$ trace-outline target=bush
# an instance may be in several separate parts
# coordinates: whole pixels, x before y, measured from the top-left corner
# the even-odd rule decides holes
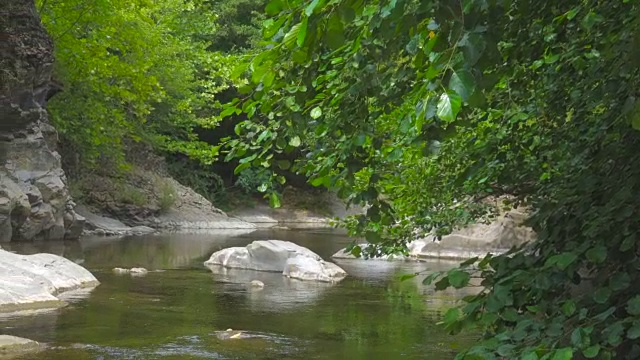
[[[169,181],[165,179],[159,178],[157,182],[158,190],[158,205],[160,209],[160,212],[165,212],[169,210],[175,203],[177,198],[177,194],[175,189]]]
[[[140,190],[132,186],[126,184],[122,184],[117,187],[117,193],[113,196],[117,199],[115,200],[123,203],[128,204],[134,205],[140,207],[145,206],[149,204],[149,200],[146,194]]]

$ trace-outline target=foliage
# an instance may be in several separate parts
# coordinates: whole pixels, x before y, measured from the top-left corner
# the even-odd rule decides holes
[[[216,14],[216,31],[206,39],[210,42],[209,50],[220,51],[225,53],[238,52],[250,50],[255,48],[261,38],[260,34],[261,24],[265,17],[263,11],[267,2],[264,0],[257,1],[253,0],[228,0],[224,1],[210,1],[212,12]]]
[[[368,214],[345,222],[351,233],[365,236],[370,244],[364,255],[403,250],[407,241],[427,233],[445,234],[490,212],[480,199],[503,194],[515,195],[518,200],[512,205],[527,204],[533,212],[528,222],[538,233],[539,241],[503,255],[468,261],[461,268],[429,277],[437,289],[466,287],[472,273],[482,276],[482,292],[466,298],[466,306],[446,312],[444,322],[451,333],[480,326],[485,339],[458,355],[458,359],[569,359],[573,358],[630,359],[640,358],[640,297],[631,284],[640,281],[640,252],[637,239],[640,216],[635,195],[640,189],[640,135],[632,128],[639,128],[640,50],[640,6],[637,0],[538,2],[522,0],[473,0],[455,1],[383,0],[379,2],[348,0],[271,1],[266,9],[273,17],[264,22],[263,35],[271,45],[239,66],[235,74],[248,73],[252,82],[220,115],[247,114],[236,126],[237,137],[228,140],[229,158],[240,158],[237,172],[252,166],[268,169],[283,166],[308,176],[312,185],[329,187],[350,202],[369,205]],[[293,164],[276,162],[277,154],[302,154]]]
[[[158,205],[160,209],[160,212],[165,212],[169,210],[175,203],[178,196],[176,191],[171,182],[165,179],[159,178],[156,182],[158,197]]]
[[[226,195],[225,190],[225,186],[222,178],[213,171],[210,165],[204,165],[197,161],[186,159],[182,157],[168,162],[168,169],[172,177],[182,184],[189,187],[213,203],[217,204],[224,200]]]
[[[271,174],[263,169],[257,168],[249,168],[244,170],[239,173],[234,185],[246,194],[254,194],[258,192],[265,192],[267,189],[267,184],[269,184]]]
[[[55,76],[64,86],[64,91],[50,100],[49,108],[54,124],[64,140],[74,145],[84,165],[97,166],[111,161],[121,165],[124,160],[124,141],[128,139],[152,142],[171,151],[183,152],[210,162],[217,155],[217,149],[198,140],[191,132],[196,123],[215,124],[211,112],[204,112],[215,93],[226,86],[220,79],[224,75],[226,58],[206,50],[206,42],[198,40],[195,36],[214,32],[213,15],[208,8],[196,0],[169,0],[153,1],[137,0],[55,1],[39,0],[38,5],[43,21],[54,40],[56,48]]]
[[[137,188],[131,185],[124,183],[116,183],[116,190],[114,194],[116,201],[126,204],[134,205],[138,207],[142,207],[149,204],[149,200],[147,196],[144,192]]]

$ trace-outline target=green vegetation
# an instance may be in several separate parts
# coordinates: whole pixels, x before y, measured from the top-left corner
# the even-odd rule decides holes
[[[457,1],[383,0],[376,2],[353,0],[272,1],[265,5],[266,16],[258,13],[264,3],[247,1],[163,0],[39,1],[40,12],[56,43],[56,75],[66,89],[51,100],[50,109],[67,154],[78,154],[77,162],[88,168],[125,168],[128,144],[142,142],[168,155],[170,173],[211,200],[224,198],[224,187],[265,193],[273,207],[280,206],[283,189],[294,173],[305,176],[311,185],[331,189],[348,202],[368,206],[367,214],[344,221],[351,235],[364,236],[371,245],[366,248],[351,246],[354,255],[403,252],[409,240],[432,233],[439,236],[496,212],[481,200],[503,196],[513,200],[504,206],[526,206],[531,210],[528,223],[538,234],[538,241],[504,255],[468,260],[460,268],[426,278],[438,289],[466,287],[472,275],[481,277],[483,290],[444,315],[444,324],[452,333],[480,328],[484,339],[458,355],[458,359],[636,359],[640,357],[640,294],[632,285],[640,280],[639,218],[640,163],[640,2],[636,0],[595,1],[467,0]],[[150,201],[124,188],[121,199],[133,204]],[[236,167],[233,177],[218,160],[219,152]],[[161,190],[159,208],[170,207],[170,190]],[[256,26],[264,17],[261,42],[256,36]]]
[[[178,196],[176,191],[173,185],[166,179],[158,178],[156,181],[156,185],[158,188],[158,205],[161,212],[165,212],[169,210],[175,203]]]
[[[109,167],[117,170],[125,165],[127,142],[146,142],[166,151],[182,153],[206,163],[212,163],[217,157],[217,147],[198,140],[193,130],[199,126],[216,126],[213,96],[230,85],[226,81],[232,58],[206,50],[209,43],[203,39],[215,31],[215,16],[205,2],[176,0],[146,1],[141,0],[61,1],[39,0],[38,4],[43,20],[56,45],[56,59],[55,78],[64,85],[64,91],[52,98],[49,104],[52,121],[58,130],[67,151],[78,155],[78,165],[87,168]]]
[[[510,206],[525,205],[532,209],[529,223],[539,234],[539,241],[504,255],[466,261],[462,268],[429,277],[438,289],[465,287],[472,274],[483,277],[481,294],[465,298],[466,306],[446,312],[444,323],[451,332],[480,327],[485,339],[458,355],[458,359],[570,359],[574,358],[631,359],[640,358],[640,296],[632,284],[640,280],[639,210],[635,196],[640,188],[640,132],[638,89],[640,85],[640,4],[634,0],[610,1],[572,0],[556,2],[464,0],[452,1],[384,0],[376,3],[351,0],[273,1],[265,8],[272,17],[264,22],[263,34],[270,47],[247,59],[234,73],[247,74],[252,83],[240,91],[245,94],[228,104],[221,116],[245,113],[247,118],[236,125],[237,136],[225,142],[231,156],[239,159],[238,172],[252,166],[275,169],[288,167],[309,177],[311,185],[329,187],[349,202],[370,205],[367,215],[353,218],[345,223],[352,234],[364,236],[372,245],[365,250],[353,245],[354,254],[403,251],[408,240],[429,233],[441,235],[491,212],[480,200],[505,194],[517,198]],[[297,155],[293,163],[280,163],[281,154]]]

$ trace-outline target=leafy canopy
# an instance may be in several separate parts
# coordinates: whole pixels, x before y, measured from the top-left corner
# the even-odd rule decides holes
[[[85,166],[103,166],[110,161],[119,164],[123,162],[125,146],[122,142],[146,140],[170,151],[183,153],[207,163],[213,162],[217,157],[217,148],[198,140],[192,129],[201,126],[215,126],[214,95],[229,86],[228,77],[233,59],[206,50],[208,45],[207,36],[215,32],[215,16],[206,4],[198,0],[160,0],[156,1],[136,0],[98,0],[92,1],[68,0],[39,0],[38,5],[43,21],[54,40],[56,51],[55,78],[64,85],[64,91],[52,98],[49,107],[55,125],[66,145],[71,147],[71,152],[77,153]]]
[[[236,136],[225,143],[229,158],[241,159],[238,171],[251,166],[273,169],[282,166],[308,176],[312,185],[332,188],[347,201],[370,206],[366,216],[355,216],[344,223],[352,234],[365,236],[371,245],[364,250],[352,245],[353,253],[368,256],[406,250],[406,241],[430,233],[441,235],[491,212],[481,200],[487,197],[509,194],[532,210],[528,223],[538,232],[538,242],[502,255],[470,260],[460,268],[426,278],[439,289],[467,286],[472,272],[482,278],[480,293],[465,299],[466,305],[445,314],[445,325],[452,332],[481,327],[484,340],[458,355],[458,359],[570,359],[574,358],[633,359],[640,357],[640,297],[632,285],[640,280],[638,193],[640,189],[640,154],[638,90],[640,86],[640,6],[637,0],[604,1],[586,0],[549,1],[503,0],[426,1],[412,0],[332,0],[292,1],[272,0],[265,9],[270,16],[263,28],[266,50],[245,60],[234,73],[239,76],[247,75],[252,81],[221,115],[247,115],[236,126]],[[278,154],[300,154],[293,163],[278,163]]]

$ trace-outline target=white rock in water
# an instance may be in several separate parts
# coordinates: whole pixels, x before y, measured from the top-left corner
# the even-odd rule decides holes
[[[262,288],[264,287],[264,283],[262,281],[256,280],[252,280],[250,283],[250,285],[251,287]]]
[[[121,275],[130,273],[130,271],[129,269],[121,268],[114,268],[112,271],[116,274],[117,274]]]
[[[100,284],[97,280],[89,271],[69,260],[59,256],[51,254],[20,255],[0,250],[0,310],[19,310],[27,308],[59,306],[65,304],[54,295],[65,291],[94,286]]]
[[[148,272],[148,270],[144,268],[138,267],[136,268],[134,268],[130,269],[131,274],[134,275],[146,275]]]
[[[12,354],[16,356],[23,353],[42,350],[44,348],[37,342],[29,339],[8,335],[0,335],[0,358],[5,358],[3,357],[8,355],[11,359]]]
[[[345,278],[347,274],[342,268],[332,263],[321,260],[320,261],[303,256],[296,256],[291,258],[287,259],[283,273],[285,276],[296,279],[303,280],[309,280],[327,282],[332,282],[339,281]]]
[[[278,240],[258,240],[245,247],[235,247],[224,249],[215,253],[205,262],[205,266],[214,266],[218,265],[223,267],[265,271],[281,272],[285,275],[300,280],[311,280],[329,282],[336,282],[346,278],[346,273],[336,265],[324,261],[320,256],[308,249],[290,242]],[[298,260],[293,260],[287,265],[292,257]]]

